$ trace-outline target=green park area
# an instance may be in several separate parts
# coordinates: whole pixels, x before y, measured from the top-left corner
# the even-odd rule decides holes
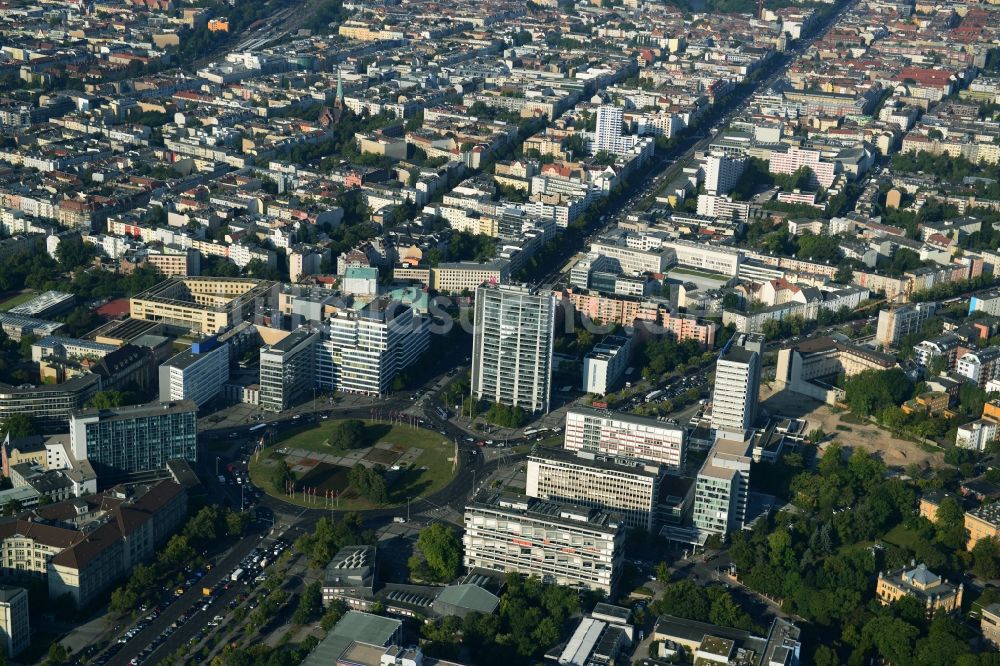
[[[436,492],[448,484],[455,474],[455,443],[435,432],[406,425],[349,419],[323,422],[294,430],[257,454],[250,461],[249,470],[253,483],[272,496],[303,507],[360,510],[399,506],[410,500]],[[284,489],[293,483],[297,491],[292,496]],[[329,492],[335,498],[326,499]]]

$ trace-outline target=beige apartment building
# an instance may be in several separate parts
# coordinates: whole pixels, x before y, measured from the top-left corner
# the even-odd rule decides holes
[[[158,322],[169,327],[209,334],[217,333],[234,324],[252,318],[259,300],[267,300],[274,282],[247,278],[194,277],[175,277],[164,281],[130,299],[131,316],[135,319]]]
[[[497,261],[489,263],[474,263],[470,262],[450,263],[443,263],[432,269],[432,288],[443,293],[460,293],[464,291],[473,292],[481,285],[485,283],[503,284],[509,282],[510,272],[508,262]]]
[[[995,538],[1000,534],[1000,503],[984,505],[965,513],[964,524],[968,538],[967,548],[970,552],[979,540],[986,537]]]

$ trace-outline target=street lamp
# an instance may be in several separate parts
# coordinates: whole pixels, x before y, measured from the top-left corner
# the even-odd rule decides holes
[[[220,456],[216,456],[215,461],[215,466],[216,476],[220,475],[219,474],[219,468]]]

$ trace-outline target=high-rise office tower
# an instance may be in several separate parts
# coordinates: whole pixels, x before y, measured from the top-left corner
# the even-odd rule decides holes
[[[761,357],[763,352],[764,340],[762,336],[754,334],[736,333],[724,347],[717,362],[711,419],[711,424],[714,429],[731,433],[739,437],[756,422],[761,369]]]
[[[622,136],[623,126],[623,108],[615,106],[602,106],[598,109],[595,132],[595,141],[596,151],[605,150],[613,152],[618,139]]]
[[[723,535],[743,527],[749,498],[752,440],[740,437],[724,438],[719,436],[697,476],[693,514],[693,522],[700,532]]]
[[[555,300],[551,294],[543,295],[524,286],[483,284],[476,291],[471,393],[474,397],[512,406],[519,406],[528,411],[547,412],[549,407],[555,308]]]

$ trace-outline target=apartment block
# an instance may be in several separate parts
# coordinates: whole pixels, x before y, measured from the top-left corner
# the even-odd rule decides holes
[[[625,527],[621,520],[610,513],[590,508],[517,496],[512,496],[493,491],[486,491],[479,494],[466,508],[464,518],[464,563],[470,570],[477,568],[498,572],[514,572],[528,576],[537,576],[544,582],[602,592],[610,597],[615,593],[622,572],[624,549]]]
[[[486,263],[463,262],[455,263],[442,263],[431,269],[431,288],[443,293],[459,294],[465,292],[475,292],[480,285],[487,284],[504,284],[510,281],[510,265],[508,261],[499,260]]]
[[[476,398],[507,405],[518,406],[533,412],[548,412],[551,392],[552,353],[555,313],[555,298],[550,294],[541,294],[526,287],[490,284],[480,286],[476,292],[471,393]]]
[[[985,538],[997,539],[1000,534],[1000,503],[993,503],[980,506],[964,513],[964,525],[968,538],[966,545],[967,550],[971,551],[979,540]]]
[[[736,186],[746,167],[747,162],[746,158],[736,158],[718,154],[713,154],[706,157],[703,164],[704,184],[706,192],[711,195],[726,194]]]
[[[769,162],[769,172],[777,174],[792,174],[802,167],[807,167],[812,171],[813,177],[812,187],[820,186],[829,189],[833,184],[839,171],[837,162],[822,160],[820,151],[799,148],[793,146],[784,152],[776,150],[771,150]]]
[[[874,342],[883,347],[893,347],[899,344],[900,340],[905,336],[919,332],[925,323],[936,311],[936,303],[927,303],[907,304],[879,312],[876,333]]]
[[[145,262],[154,267],[162,274],[167,277],[179,277],[198,276],[200,272],[200,253],[193,248],[177,248],[165,245],[160,251],[149,250],[145,256]]]
[[[955,365],[955,372],[980,388],[985,388],[986,384],[992,380],[1000,379],[1000,347],[993,346],[968,352],[958,359]]]
[[[1000,290],[989,290],[991,291],[982,292],[975,294],[970,298],[969,311],[970,315],[976,312],[983,312],[995,316],[1000,316]]]
[[[166,403],[153,402],[148,404],[107,409],[90,409],[74,412],[69,422],[71,451],[76,460],[88,460],[99,476],[112,476],[165,469],[168,460],[178,459],[193,462],[197,461],[197,406],[192,400]]]
[[[983,638],[995,649],[1000,649],[1000,603],[992,603],[982,608],[981,613],[980,628]]]
[[[623,413],[615,413],[584,407],[575,407],[566,413],[564,448],[571,451],[576,451],[642,460],[661,465],[669,471],[680,471],[685,458],[686,442],[686,431],[682,426],[649,418]]]
[[[653,532],[657,522],[656,509],[661,480],[666,470],[660,465],[581,451],[552,450],[528,457],[525,494],[530,497],[571,503],[603,510],[616,514],[623,520],[626,527]]]

